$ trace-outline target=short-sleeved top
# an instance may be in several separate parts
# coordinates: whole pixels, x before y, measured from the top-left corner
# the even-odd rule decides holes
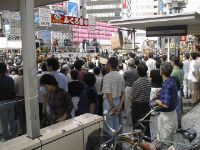
[[[66,91],[68,91],[68,84],[67,77],[63,74],[58,72],[58,71],[55,71],[51,72],[51,76],[52,74],[56,79],[58,83],[58,86]]]
[[[80,97],[82,90],[83,92],[84,86],[83,82],[76,80],[74,81],[72,81],[68,83],[68,90],[69,94],[73,97]]]
[[[183,61],[183,69],[184,75],[184,79],[187,79],[188,78],[189,68],[190,64],[190,60],[187,60]]]
[[[199,81],[197,77],[195,77],[193,73],[195,72],[199,72],[200,70],[200,66],[198,62],[196,61],[198,60],[192,60],[190,64],[188,76],[188,80],[191,80],[193,82],[198,82]]]
[[[95,85],[98,95],[102,95],[102,90],[103,78],[100,76],[96,75],[95,78],[96,76],[96,81]]]
[[[90,87],[88,87],[86,86],[84,90],[82,92],[80,96],[80,100],[78,104],[78,115],[81,115],[85,113],[90,113],[90,106],[91,104],[95,104],[95,114],[98,114],[98,95],[96,91],[96,88],[94,86]]]
[[[24,95],[24,85],[23,76],[20,76],[18,75],[13,78],[15,83],[15,88],[16,96],[20,96],[23,97]]]
[[[135,68],[133,67],[130,68],[126,71],[124,72],[125,86],[128,87],[132,87],[132,85],[137,79],[137,72]]]
[[[151,82],[147,77],[143,77],[138,79],[133,83],[132,87],[132,91],[131,98],[133,104],[133,102],[144,103],[148,103],[150,100],[151,84]]]
[[[160,74],[160,70],[158,69],[153,69],[150,73],[151,83],[153,88],[161,88],[162,86],[162,78]]]
[[[73,108],[73,103],[72,105],[71,97],[67,92],[60,88],[56,88],[56,90],[52,94],[49,99],[48,103],[49,103],[51,115],[52,115],[52,119],[53,123],[56,123],[56,120],[61,117],[66,113],[67,113],[68,117],[68,119],[71,118],[71,115],[70,115]]]
[[[149,58],[146,62],[146,64],[148,68],[148,74],[150,74],[151,70],[156,69],[156,62],[153,58]]]
[[[164,105],[168,106],[168,109],[162,109],[159,111],[166,112],[167,112],[175,110],[175,109],[177,105],[177,99],[178,101],[177,94],[177,87],[175,79],[172,77],[169,78],[163,82],[163,83],[160,94],[159,98],[162,102]]]
[[[9,100],[14,100],[15,96],[15,85],[14,81],[10,76],[6,75],[1,75],[0,78],[0,101]]]
[[[183,74],[182,70],[178,67],[174,68],[171,75],[177,80],[175,81],[178,81],[181,85],[183,81]]]
[[[121,96],[122,92],[125,92],[125,82],[122,75],[120,75],[118,71],[111,71],[111,72],[104,76],[103,81],[103,86],[102,91],[104,94],[104,99],[106,99],[106,95],[105,94],[111,93],[113,98],[119,98]]]

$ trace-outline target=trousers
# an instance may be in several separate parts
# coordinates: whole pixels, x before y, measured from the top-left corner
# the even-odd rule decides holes
[[[176,132],[178,128],[177,115],[175,109],[174,111],[168,112],[160,112],[160,115],[158,117],[158,125],[157,136],[157,140],[163,140],[169,137],[171,134],[176,133]]]

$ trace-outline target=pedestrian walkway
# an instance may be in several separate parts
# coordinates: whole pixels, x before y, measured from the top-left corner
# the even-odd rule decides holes
[[[187,129],[189,128],[194,129],[197,133],[197,138],[193,141],[194,143],[200,140],[200,103],[195,106],[190,103],[189,105],[190,100],[187,100],[183,99],[183,112],[182,123],[182,127],[183,129]],[[157,123],[156,119],[151,118],[153,119],[150,122],[150,126],[151,130],[155,130],[153,132],[157,130]],[[124,124],[123,126],[124,132],[131,132],[133,130],[132,127],[133,126],[128,126]]]
[[[195,130],[196,130],[197,134],[197,137],[195,141],[193,142],[200,140],[200,103],[198,104],[185,115],[183,116],[182,121],[182,127],[185,129],[191,128]]]

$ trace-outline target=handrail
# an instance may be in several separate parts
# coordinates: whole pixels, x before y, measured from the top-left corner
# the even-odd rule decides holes
[[[4,106],[4,105],[13,104],[13,103],[18,103],[19,102],[25,101],[25,99],[20,99],[20,100],[11,99],[11,100],[2,100],[2,101],[0,101],[0,106]],[[4,102],[4,103],[1,103],[1,102]],[[5,102],[4,101],[5,101]],[[9,101],[9,102],[8,102]]]

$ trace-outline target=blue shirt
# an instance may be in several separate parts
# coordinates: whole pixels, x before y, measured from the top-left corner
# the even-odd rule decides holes
[[[169,78],[163,82],[162,88],[160,94],[160,99],[164,105],[168,106],[168,108],[166,109],[162,109],[159,111],[165,112],[169,112],[175,110],[175,109],[177,105],[177,99],[178,101],[177,92],[177,88],[176,81],[171,77]]]
[[[58,72],[58,71],[55,71],[51,72],[51,76],[52,74],[56,79],[57,83],[58,81],[58,86],[63,89],[67,92],[68,90],[68,84],[67,77],[63,74]]]

